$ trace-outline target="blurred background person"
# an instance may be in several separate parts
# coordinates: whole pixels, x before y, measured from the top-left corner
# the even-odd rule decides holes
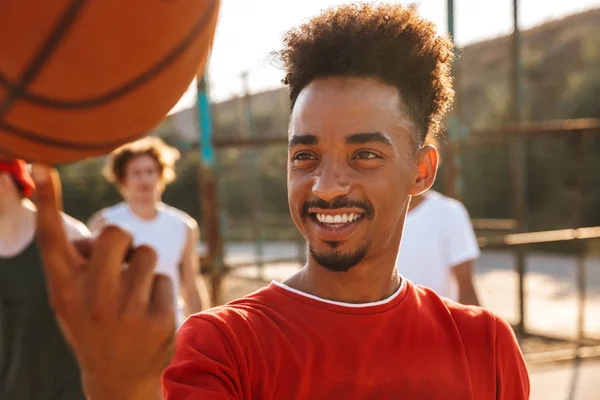
[[[468,212],[462,203],[430,189],[421,195],[412,197],[406,219],[404,232],[397,260],[397,267],[401,275],[415,283],[432,289],[442,296],[467,305],[480,305],[473,279],[474,261],[481,255],[477,240]],[[440,147],[436,138],[431,136],[426,139],[425,145],[434,145],[439,151]]]
[[[0,400],[64,400],[85,399],[81,385],[78,365],[59,328],[49,301],[40,257],[35,239],[36,229],[36,207],[29,199],[35,189],[25,162],[20,160],[0,161]],[[63,214],[65,228],[70,240],[79,240],[91,236],[83,223]]]
[[[108,158],[103,173],[108,180],[116,185],[124,201],[95,213],[87,224],[95,237],[107,225],[117,225],[125,228],[132,233],[135,246],[144,244],[153,247],[157,253],[158,258],[155,272],[166,275],[173,281],[175,293],[180,293],[184,301],[187,315],[199,312],[204,308],[208,308],[208,299],[205,287],[199,275],[200,262],[198,248],[200,241],[200,234],[197,222],[186,213],[160,201],[166,186],[176,178],[174,167],[181,154],[178,150],[165,144],[162,140],[156,137],[147,137],[125,145],[112,152]],[[181,325],[186,316],[181,301],[177,298],[177,326]]]

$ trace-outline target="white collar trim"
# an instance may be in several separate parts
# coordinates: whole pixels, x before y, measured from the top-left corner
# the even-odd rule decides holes
[[[298,290],[290,287],[280,282],[273,280],[271,283],[283,289],[302,296],[321,302],[338,306],[346,307],[351,308],[362,308],[378,306],[386,304],[392,301],[403,291],[406,284],[406,280],[402,277],[401,284],[399,288],[389,297],[383,300],[373,302],[358,304],[341,302],[324,299]]]

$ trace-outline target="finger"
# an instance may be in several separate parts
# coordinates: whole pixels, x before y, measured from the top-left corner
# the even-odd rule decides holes
[[[91,257],[93,244],[93,240],[91,239],[80,239],[72,241],[73,245],[79,254],[80,255],[85,259],[89,259]]]
[[[90,276],[93,286],[101,294],[105,293],[108,294],[117,290],[125,261],[133,242],[132,235],[128,232],[114,225],[110,225],[103,229],[93,243],[92,253],[89,264]]]
[[[93,246],[94,239],[87,238],[83,239],[79,239],[72,241],[73,246],[81,258],[88,260],[90,259],[92,254]],[[125,262],[129,262],[133,251],[131,248],[126,255]]]
[[[154,321],[153,327],[158,328],[161,333],[166,339],[165,345],[167,359],[170,359],[173,351],[173,346],[176,329],[176,318],[175,293],[172,280],[168,276],[161,274],[155,274],[154,276],[150,309],[151,313],[151,317]]]
[[[61,202],[60,180],[56,171],[44,165],[34,164],[32,170],[32,176],[36,185],[36,194],[35,198],[37,209],[36,217],[37,229],[36,227],[38,244],[43,261],[44,270],[51,286],[55,284],[60,285],[62,281],[72,276],[71,266],[69,261],[70,247],[59,210]]]
[[[154,278],[154,271],[157,260],[157,254],[150,246],[141,246],[136,248],[132,251],[129,263],[127,268],[123,274],[124,283],[123,288],[126,300],[125,302],[126,312],[138,314],[139,313],[147,313],[150,302],[151,295]]]
[[[151,300],[151,312],[159,318],[164,320],[169,325],[175,326],[175,299],[173,283],[171,279],[168,276],[161,274],[154,275]]]

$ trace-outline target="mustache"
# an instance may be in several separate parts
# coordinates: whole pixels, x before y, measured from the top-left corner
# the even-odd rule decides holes
[[[318,208],[332,210],[342,208],[350,208],[352,207],[361,209],[364,213],[366,218],[373,219],[374,211],[372,204],[370,202],[366,201],[351,200],[345,196],[341,196],[334,199],[332,202],[328,202],[322,199],[311,200],[304,203],[301,212],[302,219],[309,217],[309,208]]]

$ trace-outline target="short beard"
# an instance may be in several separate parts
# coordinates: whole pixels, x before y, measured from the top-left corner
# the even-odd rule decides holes
[[[317,263],[327,269],[334,272],[346,272],[361,262],[364,258],[367,252],[369,246],[365,244],[360,247],[355,251],[351,253],[349,252],[343,252],[334,249],[339,246],[340,242],[326,242],[330,245],[331,250],[319,253],[315,252],[311,246],[309,246],[309,250],[312,256]]]

